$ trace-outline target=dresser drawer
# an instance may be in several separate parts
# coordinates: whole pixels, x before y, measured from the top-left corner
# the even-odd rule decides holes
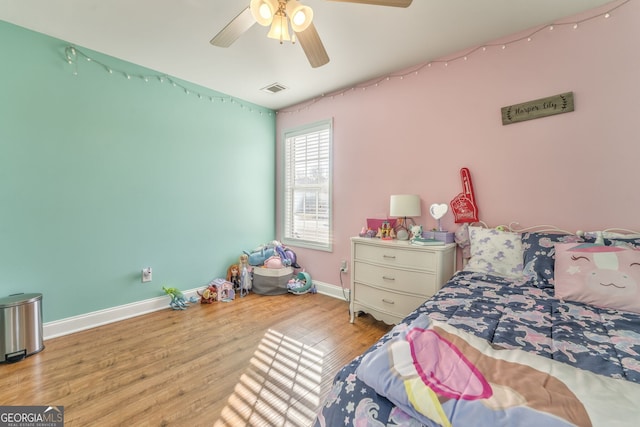
[[[430,271],[435,271],[437,264],[437,258],[436,253],[426,250],[418,250],[407,248],[403,248],[378,246],[374,246],[363,244],[355,245],[355,259],[358,260],[368,261],[392,266],[418,268]]]
[[[435,276],[431,273],[419,271],[398,269],[360,262],[356,260],[353,273],[355,281],[382,288],[401,292],[427,296],[433,295],[440,288],[436,285]]]
[[[407,295],[378,289],[359,283],[355,287],[355,297],[354,302],[368,307],[377,310],[393,314],[401,318],[405,317],[425,301],[426,298],[422,297]]]

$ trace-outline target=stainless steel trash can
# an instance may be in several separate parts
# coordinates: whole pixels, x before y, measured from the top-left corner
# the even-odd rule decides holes
[[[44,349],[43,340],[42,313],[42,294],[38,293],[16,294],[0,299],[0,362],[16,362]]]

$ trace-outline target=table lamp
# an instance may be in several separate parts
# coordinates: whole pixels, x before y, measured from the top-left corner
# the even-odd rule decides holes
[[[409,236],[409,231],[407,227],[407,218],[417,217],[421,216],[421,211],[420,198],[418,195],[400,194],[402,195],[391,195],[390,202],[390,216],[392,217],[403,218],[402,223],[397,225],[396,230],[396,235],[398,240],[408,240]]]

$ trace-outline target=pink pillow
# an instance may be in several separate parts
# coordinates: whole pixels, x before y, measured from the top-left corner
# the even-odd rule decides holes
[[[556,243],[555,248],[555,294],[557,298],[569,301],[576,301],[600,307],[640,313],[640,250],[622,247],[571,243]]]
[[[284,268],[284,266],[280,257],[276,255],[270,257],[264,261],[264,267],[269,268],[275,269],[279,269]]]

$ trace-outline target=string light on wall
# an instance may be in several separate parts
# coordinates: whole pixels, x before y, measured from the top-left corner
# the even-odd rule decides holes
[[[262,115],[266,114],[270,116],[274,114],[271,110],[256,108],[255,106],[246,104],[230,96],[218,96],[206,95],[189,88],[185,86],[170,76],[165,74],[134,74],[115,69],[85,53],[76,47],[70,45],[65,48],[65,55],[67,63],[71,65],[73,71],[73,75],[78,75],[78,64],[82,59],[93,63],[101,67],[109,74],[120,75],[128,80],[138,79],[148,83],[152,81],[156,81],[162,84],[167,83],[176,88],[180,89],[188,96],[194,95],[200,100],[208,100],[213,103],[215,102],[226,103],[227,101],[239,107],[244,110]]]
[[[511,45],[524,41],[530,42],[534,40],[535,36],[543,31],[555,32],[557,28],[564,27],[570,27],[574,30],[578,30],[581,24],[595,19],[602,18],[607,19],[611,17],[613,12],[631,1],[632,0],[625,0],[605,11],[575,21],[565,22],[555,22],[550,24],[546,24],[538,27],[526,35],[512,39],[506,42],[494,43],[490,43],[475,47],[457,56],[445,59],[433,60],[416,66],[403,73],[388,75],[361,85],[357,85],[352,87],[327,94],[323,94],[301,105],[294,109],[285,109],[277,111],[276,114],[292,114],[307,110],[314,105],[329,96],[332,100],[336,95],[343,95],[348,92],[358,89],[365,90],[370,87],[377,87],[384,83],[394,80],[403,80],[410,75],[417,76],[421,71],[431,69],[436,65],[439,64],[446,68],[453,62],[461,61],[467,61],[473,54],[485,52],[489,49],[494,48],[499,48],[504,52]]]

